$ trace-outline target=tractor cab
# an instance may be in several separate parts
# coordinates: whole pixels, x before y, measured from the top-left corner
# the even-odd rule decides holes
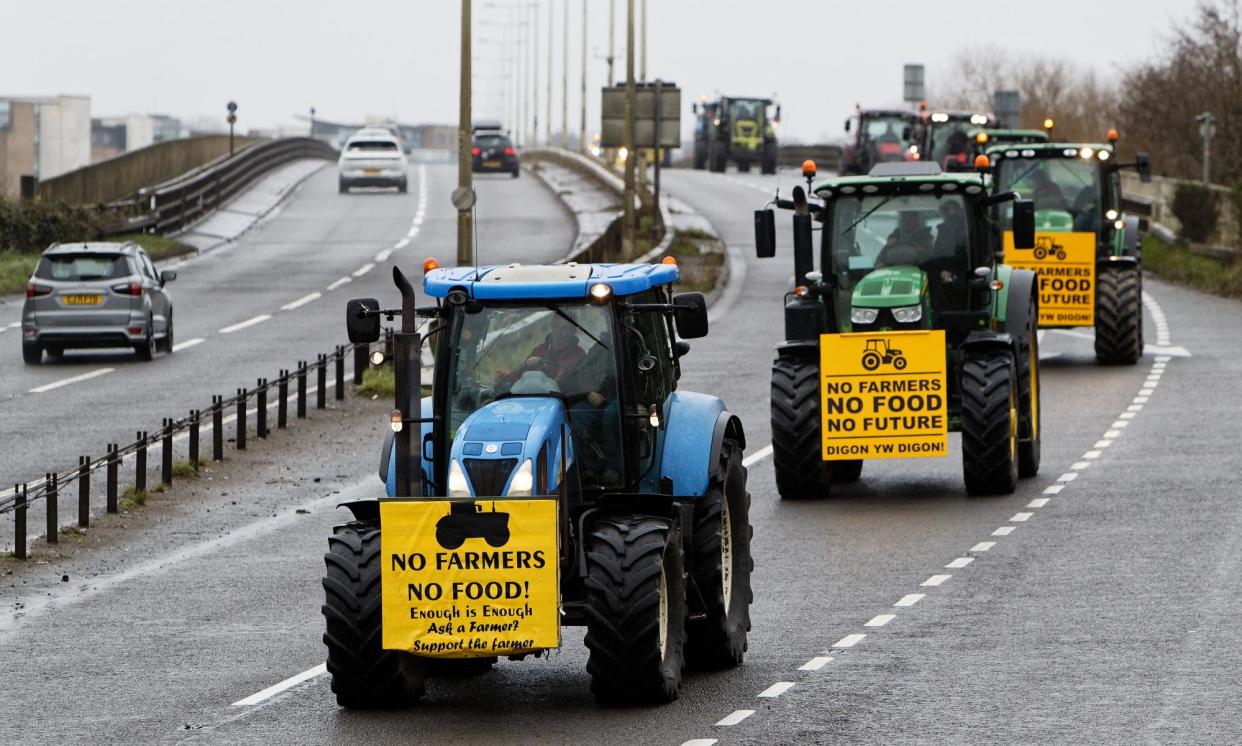
[[[974,167],[978,129],[994,127],[996,123],[991,114],[958,111],[954,112],[936,112],[922,114],[922,122],[917,135],[919,159],[936,163],[945,171],[971,171]]]
[[[875,164],[906,161],[910,159],[912,153],[917,152],[914,137],[918,117],[914,112],[903,109],[863,109],[858,107],[853,117],[845,121],[845,132],[854,134],[852,140],[842,151],[842,174],[867,174]]]

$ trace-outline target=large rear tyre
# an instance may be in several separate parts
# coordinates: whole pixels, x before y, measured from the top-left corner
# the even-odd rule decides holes
[[[138,360],[143,361],[152,361],[156,352],[156,341],[154,337],[153,324],[152,316],[148,316],[145,337],[133,346]]]
[[[684,659],[686,604],[686,585],[681,544],[665,519],[633,515],[598,519],[587,538],[588,575],[586,579],[587,633],[584,641],[589,650],[587,669],[592,679],[591,689],[600,704],[672,702],[679,695]]]
[[[705,170],[707,163],[707,150],[705,146],[701,147],[696,144],[694,151],[693,168],[697,170]]]
[[[340,706],[353,709],[390,709],[414,704],[422,695],[427,674],[427,661],[411,654],[382,649],[382,623],[380,530],[372,524],[353,522],[334,528],[325,557],[326,571],[322,584],[325,591],[325,602],[321,609],[327,623],[323,640],[328,649],[327,668],[332,680],[331,687]]]
[[[832,475],[832,462],[823,461],[820,428],[819,367],[813,360],[779,355],[773,363],[771,382],[771,425],[774,467],[778,493],[782,499],[804,499],[828,496]]]
[[[687,623],[686,661],[690,667],[700,669],[724,669],[740,665],[747,647],[747,634],[751,626],[749,607],[754,600],[750,578],[754,564],[750,549],[753,530],[748,518],[750,496],[746,489],[747,473],[742,464],[742,454],[736,443],[729,441],[724,444],[721,463],[722,483],[712,485],[695,507],[692,574],[704,605],[704,617]]]
[[[1032,293],[1028,308],[1028,322],[1025,329],[1020,330],[1016,340],[1018,348],[1015,362],[1018,379],[1019,411],[1019,476],[1024,479],[1038,474],[1041,457],[1041,413],[1038,333],[1036,328],[1038,316],[1036,295]]]
[[[1098,271],[1095,322],[1095,350],[1098,362],[1108,365],[1134,365],[1141,355],[1143,347],[1142,336],[1141,271],[1138,267],[1103,267]]]
[[[963,468],[967,491],[973,495],[1008,494],[1015,490],[1018,479],[1018,405],[1017,372],[1012,354],[1007,351],[988,351],[963,361],[961,380]]]
[[[160,349],[169,354],[173,354],[173,348],[175,344],[174,329],[174,323],[171,309],[167,320],[166,331],[164,337],[160,344]]]
[[[743,160],[738,162],[737,169],[739,173],[746,173],[750,172],[751,168],[751,162],[747,160]]]
[[[717,141],[712,143],[709,150],[710,170],[713,172],[723,173],[727,170],[728,156],[727,150],[722,143]]]

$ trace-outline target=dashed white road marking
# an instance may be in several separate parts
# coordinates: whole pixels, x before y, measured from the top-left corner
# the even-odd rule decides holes
[[[828,656],[817,656],[800,666],[798,670],[807,671],[817,671],[823,668],[828,663],[832,661],[834,657]]]
[[[897,616],[894,614],[882,614],[874,617],[864,624],[865,627],[881,627],[886,625]]]
[[[408,232],[407,237],[412,240],[418,235],[420,229],[416,226],[412,226]]]
[[[1110,447],[1113,441],[1112,438],[1107,438],[1096,442],[1093,446],[1094,449],[1098,449]],[[1115,432],[1114,430],[1109,432]]]
[[[941,585],[952,577],[951,574],[937,574],[931,576],[920,585],[923,587],[936,587]]]
[[[975,558],[969,557],[960,557],[955,559],[945,565],[945,569],[960,569],[965,567],[973,562]]]
[[[193,338],[173,345],[172,352],[179,352],[193,347],[206,341],[206,338]]]
[[[866,637],[866,634],[860,633],[855,633],[846,636],[830,647],[834,649],[844,649],[851,648]]]
[[[924,598],[926,594],[918,593],[912,593],[904,596],[893,605],[896,607],[907,607],[912,606]]]
[[[701,738],[697,739],[692,739],[685,742],[680,746],[712,746],[718,742],[717,739],[705,738]]]
[[[322,297],[322,293],[317,291],[308,294],[291,302],[281,306],[281,310],[288,311],[294,310],[302,306],[319,299]]]
[[[270,314],[262,314],[241,322],[222,328],[217,331],[221,334],[229,334],[264,322],[272,318]]]
[[[375,255],[374,260],[377,263],[382,263],[388,260],[392,253],[393,249],[386,249],[379,252]]]
[[[1063,483],[1067,483],[1072,481],[1077,478],[1078,474],[1075,472],[1066,472],[1058,477],[1057,481]]]
[[[728,716],[722,719],[715,724],[717,726],[733,726],[740,723],[750,716],[754,714],[755,710],[745,709],[741,709],[735,711]]]
[[[410,244],[410,239],[407,237],[403,238],[394,244],[393,250],[399,250],[403,249]]]
[[[28,393],[43,393],[77,383],[89,380],[114,372],[115,368],[102,368],[90,372],[63,379],[29,389]]]
[[[742,464],[744,467],[748,467],[773,454],[773,448],[771,443],[758,451],[744,458]]]
[[[969,551],[974,552],[984,552],[988,551],[995,546],[996,542],[990,541],[982,541],[973,546]]]
[[[1065,485],[1063,484],[1055,484],[1047,486],[1043,491],[1043,494],[1058,494],[1064,489]]]
[[[777,697],[794,687],[795,682],[782,681],[772,685],[756,696],[763,698],[773,698]]]
[[[262,702],[304,682],[326,673],[326,664],[319,665],[298,674],[241,700],[235,702],[231,705],[237,707],[251,706]]]
[[[352,277],[361,277],[371,271],[375,266],[375,264],[370,262],[363,265],[352,273]]]
[[[1080,471],[1085,469],[1091,466],[1091,462],[1087,461],[1079,461],[1081,462],[1076,462],[1070,467],[1076,471]]]
[[[1010,534],[1014,531],[1015,527],[1011,526],[1002,526],[993,531],[991,535],[994,536],[1006,536]]]
[[[1024,522],[1030,519],[1034,514],[1030,512],[1018,512],[1008,520],[1012,522]]]
[[[1047,505],[1050,498],[1042,497],[1040,498],[1036,498],[1031,500],[1026,507],[1032,509],[1036,509],[1041,508]]]
[[[1106,431],[1103,437],[1106,439],[1111,439],[1119,437],[1121,434],[1121,430],[1113,430],[1109,429],[1111,430]]]
[[[343,277],[327,285],[327,290],[331,291],[337,289],[342,286],[352,281],[352,277]]]
[[[1083,459],[1098,459],[1101,454],[1101,450],[1089,450],[1083,454]]]
[[[20,321],[15,321],[17,322],[11,322],[7,324],[7,328],[18,328],[22,325]]]

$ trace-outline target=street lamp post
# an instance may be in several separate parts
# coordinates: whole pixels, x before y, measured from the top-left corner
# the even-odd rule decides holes
[[[568,130],[568,67],[569,9],[570,0],[562,0],[563,18],[562,49],[562,87],[561,148],[568,148],[569,141]]]
[[[634,256],[637,222],[637,217],[634,204],[635,196],[636,159],[635,146],[635,65],[634,0],[627,0],[626,59],[626,86],[624,144],[626,150],[625,163],[623,252],[626,261]]]
[[[587,66],[588,31],[587,0],[582,0],[582,26],[580,104],[580,133],[579,152],[585,154],[587,150]]]
[[[316,108],[312,105],[309,110],[310,120],[310,129],[309,136],[313,138],[315,134],[315,122]]]
[[[471,130],[471,79],[472,75],[471,54],[471,0],[462,0],[461,33],[458,152],[458,192],[467,193],[472,191]],[[471,208],[463,201],[457,206],[457,266],[472,264],[472,231]]]
[[[229,126],[229,154],[231,158],[234,153],[234,126],[237,118],[235,113],[238,107],[235,101],[229,101],[226,106],[228,113],[226,120]]]
[[[531,145],[537,145],[539,128],[538,113],[538,57],[539,41],[538,18],[538,3],[533,2],[528,5],[530,11],[529,22],[532,28],[531,58],[530,65],[529,112],[531,116],[531,125],[529,137]]]
[[[1205,112],[1195,117],[1195,121],[1200,124],[1200,134],[1202,139],[1203,149],[1203,173],[1202,180],[1205,186],[1210,184],[1210,168],[1211,140],[1215,133],[1214,116],[1211,112]]]
[[[607,62],[608,68],[608,78],[605,85],[610,87],[615,84],[614,71],[614,62],[615,58],[614,41],[615,33],[614,29],[615,13],[615,0],[609,0],[609,36]]]
[[[547,67],[545,105],[545,146],[551,146],[552,142],[552,87],[554,48],[554,0],[549,0],[548,9],[548,36]]]

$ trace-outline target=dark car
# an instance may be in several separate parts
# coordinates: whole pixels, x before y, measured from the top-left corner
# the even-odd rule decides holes
[[[520,160],[512,141],[505,135],[497,132],[479,131],[474,134],[472,145],[472,171],[478,173],[495,172],[510,173],[514,179],[520,176]]]

